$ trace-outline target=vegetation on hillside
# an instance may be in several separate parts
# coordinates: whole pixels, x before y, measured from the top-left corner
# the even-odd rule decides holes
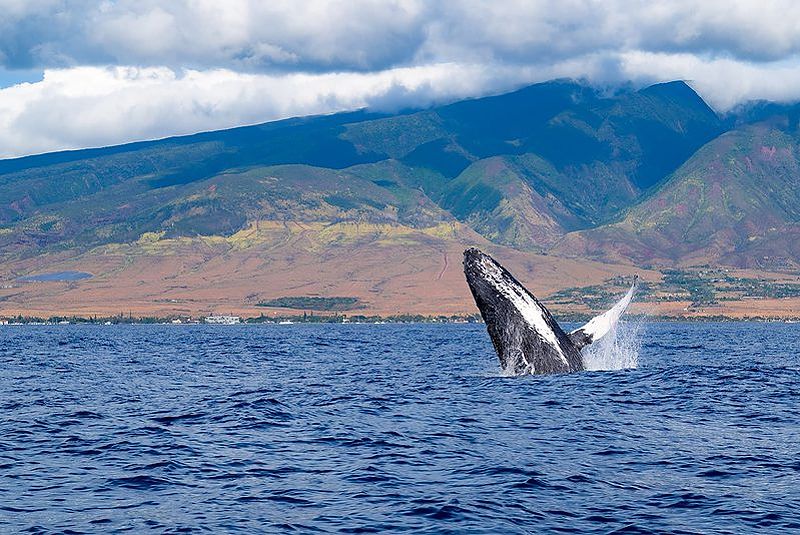
[[[346,257],[380,258],[387,244],[409,252],[394,274],[438,282],[457,261],[452,252],[462,245],[503,245],[530,252],[651,266],[663,272],[662,282],[641,288],[642,299],[688,303],[687,307],[717,307],[729,300],[800,297],[800,288],[792,280],[733,277],[706,265],[789,272],[800,270],[800,136],[793,106],[750,107],[729,118],[718,117],[686,84],[679,82],[609,94],[572,81],[542,83],[511,93],[398,114],[348,113],[298,119],[150,142],[0,161],[0,267],[10,281],[33,273],[33,266],[63,260],[99,259],[95,281],[113,280],[111,256],[130,266],[135,258],[198,256],[219,268],[212,277],[222,277],[233,252],[249,252],[235,269],[290,269],[300,250],[328,260],[344,250]],[[613,279],[603,284],[565,289],[549,297],[553,304],[599,310],[611,303],[626,284]],[[377,282],[361,298],[319,296],[266,301],[261,306],[336,312],[358,310],[383,290]],[[180,279],[198,271],[176,261],[162,277]],[[433,275],[420,268],[419,255],[440,264]],[[277,290],[258,288],[249,304]],[[299,283],[285,292],[313,292]]]
[[[7,260],[54,251],[84,251],[99,245],[133,242],[146,233],[162,233],[168,238],[233,235],[257,220],[316,222],[360,221],[423,227],[459,220],[490,240],[522,249],[541,251],[553,246],[569,231],[590,227],[611,219],[638,199],[648,185],[660,182],[692,152],[722,130],[722,122],[684,83],[666,84],[638,92],[604,94],[578,82],[558,81],[531,86],[509,94],[464,101],[417,112],[389,115],[358,112],[280,121],[266,124],[108,148],[49,154],[0,162],[0,255]],[[671,150],[653,150],[668,139]]]
[[[300,296],[298,297],[282,297],[258,303],[257,306],[264,307],[304,310],[329,311],[344,311],[357,309],[364,307],[360,303],[358,298],[352,297],[329,297],[307,296]]]
[[[733,275],[728,269],[702,266],[696,268],[686,269],[663,269],[661,281],[654,283],[640,282],[636,298],[639,302],[685,302],[688,309],[698,309],[718,306],[725,301],[738,301],[744,299],[779,299],[800,297],[800,278],[795,281],[779,281],[763,278],[745,277]],[[565,288],[547,296],[546,302],[553,305],[586,308],[593,311],[600,311],[614,303],[627,288],[625,279],[618,277],[606,280],[604,284]]]

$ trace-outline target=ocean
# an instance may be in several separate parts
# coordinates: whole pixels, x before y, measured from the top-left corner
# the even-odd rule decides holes
[[[389,325],[93,326],[0,326],[0,533],[232,532],[297,533],[723,533],[786,532],[800,529],[800,325],[751,323],[653,323],[621,326],[619,342],[592,356],[594,371],[566,375],[503,377],[484,325]]]

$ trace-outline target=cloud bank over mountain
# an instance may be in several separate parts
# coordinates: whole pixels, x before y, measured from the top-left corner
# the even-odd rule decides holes
[[[0,157],[161,137],[311,113],[323,113],[366,106],[383,109],[425,105],[462,97],[509,90],[520,85],[558,77],[573,77],[604,85],[630,81],[637,84],[684,78],[713,106],[722,111],[748,99],[797,100],[800,95],[800,4],[792,1],[681,1],[665,2],[554,0],[494,2],[471,0],[447,2],[396,1],[290,2],[176,0],[172,1],[0,0],[0,86],[0,140]],[[41,79],[32,78],[30,72],[42,72]]]

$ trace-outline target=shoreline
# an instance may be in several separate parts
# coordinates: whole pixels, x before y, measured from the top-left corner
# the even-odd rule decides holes
[[[482,318],[477,313],[469,315],[429,315],[407,314],[389,315],[303,314],[272,316],[235,317],[235,322],[224,326],[236,325],[281,324],[465,324],[483,324]],[[221,324],[205,320],[208,317],[166,316],[112,316],[108,317],[67,315],[46,317],[32,316],[0,316],[0,326],[87,325],[217,325]],[[691,316],[670,316],[662,315],[630,314],[624,318],[628,321],[648,323],[783,323],[787,324],[800,323],[800,317],[780,317],[758,316],[734,317],[721,315]],[[593,316],[581,314],[556,315],[559,322],[580,324],[588,321]]]

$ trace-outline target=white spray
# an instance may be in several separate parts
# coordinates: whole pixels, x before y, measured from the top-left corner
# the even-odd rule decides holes
[[[638,367],[639,353],[641,346],[645,322],[641,320],[635,321],[628,320],[618,322],[605,336],[582,350],[584,365],[588,371],[613,370],[625,369]]]

